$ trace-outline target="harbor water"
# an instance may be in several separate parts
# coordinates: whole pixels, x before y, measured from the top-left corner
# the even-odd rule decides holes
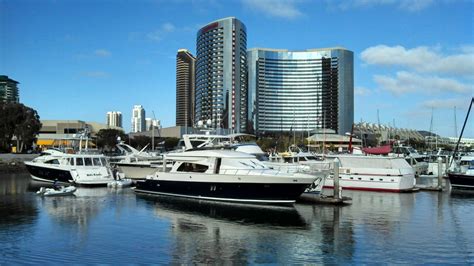
[[[0,174],[0,264],[103,263],[212,264],[358,264],[362,263],[457,264],[474,264],[474,194],[455,194],[448,192],[387,193],[344,191],[344,196],[352,197],[352,204],[344,206],[297,204],[292,207],[270,207],[213,203],[194,200],[183,200],[167,197],[145,197],[135,195],[132,189],[88,188],[78,188],[75,196],[61,197],[38,197],[35,192],[42,184],[32,182],[27,174]]]

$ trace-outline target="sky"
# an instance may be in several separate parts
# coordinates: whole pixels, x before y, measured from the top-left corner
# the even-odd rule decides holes
[[[195,55],[197,31],[205,24],[221,18],[234,16],[247,26],[247,48],[271,48],[300,50],[341,46],[354,52],[354,120],[419,130],[430,130],[448,138],[460,134],[470,100],[474,93],[474,1],[438,0],[263,0],[135,0],[63,0],[0,0],[0,73],[20,82],[20,102],[37,110],[42,120],[58,119],[91,121],[105,123],[107,111],[122,111],[125,132],[131,129],[131,116],[133,105],[144,105],[147,117],[159,119],[164,127],[175,126],[176,54],[178,49],[185,48]],[[463,137],[474,138],[474,114],[470,115]]]

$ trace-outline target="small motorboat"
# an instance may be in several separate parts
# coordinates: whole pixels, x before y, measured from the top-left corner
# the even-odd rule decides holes
[[[108,187],[114,188],[118,188],[127,187],[132,185],[132,180],[130,179],[121,179],[113,181],[112,181],[107,184]]]
[[[74,186],[68,186],[64,187],[59,187],[59,189],[49,188],[41,187],[40,190],[36,192],[38,195],[43,196],[64,196],[73,195],[76,190],[76,187]]]

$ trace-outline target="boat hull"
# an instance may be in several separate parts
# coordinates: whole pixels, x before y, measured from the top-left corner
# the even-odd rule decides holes
[[[470,190],[474,190],[474,175],[470,175],[454,173],[449,173],[448,175],[450,182],[452,188],[455,189]]]
[[[138,181],[136,185],[135,192],[140,193],[164,195],[211,200],[222,201],[246,203],[273,204],[292,204],[305,190],[310,184],[298,183],[279,183],[275,184],[265,183],[243,183],[221,182],[204,182],[182,181],[174,181],[164,180],[148,179],[143,181]]]
[[[386,192],[408,192],[413,191],[415,184],[415,179],[413,175],[390,176],[372,175],[340,175],[339,184],[342,189],[351,190],[373,191]],[[334,184],[333,177],[330,177],[325,180],[324,188],[333,188]]]
[[[30,163],[25,163],[27,169],[32,179],[45,182],[51,182],[51,183],[55,181],[57,178],[59,182],[68,183],[72,182],[73,179],[69,170],[58,169],[47,167],[38,166],[29,164]]]

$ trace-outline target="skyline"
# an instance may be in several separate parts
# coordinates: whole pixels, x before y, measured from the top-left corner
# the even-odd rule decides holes
[[[354,52],[354,122],[378,123],[378,112],[382,124],[426,131],[430,129],[431,113],[433,107],[433,132],[448,137],[454,136],[454,106],[457,111],[457,131],[459,135],[473,91],[474,67],[474,31],[472,21],[473,1],[390,1],[375,0],[329,1],[229,1],[224,4],[216,1],[158,1],[120,2],[71,1],[67,2],[0,1],[0,36],[3,41],[0,50],[0,73],[20,82],[20,102],[37,110],[42,119],[75,119],[104,123],[105,114],[111,110],[123,112],[124,121],[130,121],[133,105],[142,105],[147,112],[154,112],[164,127],[173,126],[175,122],[176,103],[176,52],[182,48],[187,49],[196,57],[196,34],[202,25],[226,17],[236,17],[247,26],[247,49],[258,48],[301,50],[341,46]],[[474,120],[471,115],[463,137],[474,138]],[[130,132],[131,124],[126,122],[123,129]]]

